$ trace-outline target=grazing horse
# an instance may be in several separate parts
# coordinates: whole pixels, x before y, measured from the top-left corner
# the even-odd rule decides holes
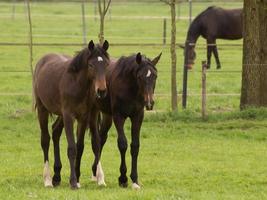
[[[104,98],[96,100],[96,108],[102,112],[102,118],[99,132],[101,140],[100,155],[107,138],[107,134],[112,124],[112,119],[113,119],[118,135],[117,142],[121,157],[120,172],[121,174],[118,180],[121,187],[127,187],[128,183],[126,174],[127,170],[125,160],[125,155],[127,148],[127,139],[124,130],[124,126],[125,120],[129,117],[131,121],[131,147],[132,165],[130,177],[131,177],[133,183],[132,187],[135,189],[139,189],[137,166],[137,161],[139,150],[140,129],[143,121],[144,113],[144,106],[148,110],[153,110],[154,100],[153,98],[157,75],[156,65],[161,57],[161,54],[152,60],[145,57],[139,53],[128,57],[122,57],[117,61],[111,60],[110,65],[108,68],[106,79],[107,81],[108,95]],[[93,178],[97,175],[93,172]],[[94,162],[93,169],[96,167]]]
[[[82,49],[74,58],[65,55],[53,54],[46,55],[39,60],[36,66],[34,74],[34,93],[36,101],[36,106],[41,132],[41,145],[44,156],[44,173],[43,171],[44,184],[46,187],[59,185],[61,180],[60,172],[62,167],[60,157],[59,140],[63,127],[65,127],[66,136],[68,144],[67,153],[70,166],[70,185],[72,189],[77,189],[79,185],[75,171],[75,160],[78,160],[82,153],[83,149],[83,139],[88,122],[89,116],[91,114],[92,106],[96,96],[99,98],[104,98],[106,94],[106,81],[105,76],[106,68],[109,64],[109,56],[107,52],[109,44],[106,40],[102,46],[98,45],[94,45],[93,41],[90,41],[87,48]],[[49,150],[50,136],[48,130],[48,122],[49,114],[54,114],[59,116],[52,126],[52,137],[54,145],[54,155],[55,159],[54,168],[54,175],[52,180],[50,175],[48,154]],[[99,162],[100,140],[96,124],[90,124],[90,128],[92,133],[92,141],[95,151],[95,165]],[[77,121],[77,145],[80,148],[76,148],[75,140],[73,132],[73,126],[75,118]],[[76,165],[80,164],[76,161]]]
[[[193,67],[195,58],[196,58],[195,47],[198,38],[201,36],[206,39],[207,43],[207,68],[210,68],[210,64],[211,54],[214,54],[217,66],[217,69],[220,69],[221,67],[216,44],[216,39],[221,39],[236,40],[242,38],[242,13],[243,9],[233,9],[229,10],[218,7],[213,6],[208,8],[197,16],[193,21],[190,26],[187,35],[185,46],[180,45],[180,47],[185,48],[185,55],[188,59],[185,59],[185,64],[190,70]]]

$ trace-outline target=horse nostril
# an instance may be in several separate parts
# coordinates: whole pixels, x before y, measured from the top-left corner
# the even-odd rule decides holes
[[[105,90],[97,89],[97,92],[96,93],[98,98],[104,98],[106,96],[107,92],[106,88]]]
[[[153,100],[149,102],[145,102],[145,106],[147,110],[153,110],[154,102]]]

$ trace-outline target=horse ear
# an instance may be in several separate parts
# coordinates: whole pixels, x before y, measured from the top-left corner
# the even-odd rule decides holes
[[[107,51],[109,47],[109,42],[106,40],[105,40],[102,47],[105,51]]]
[[[95,46],[93,40],[91,40],[88,45],[88,49],[91,51],[93,51]]]
[[[160,59],[162,54],[162,51],[159,55],[152,60],[152,63],[155,67],[156,65]]]
[[[183,49],[185,49],[185,46],[180,44],[178,46]]]
[[[136,60],[137,64],[141,64],[142,60],[142,56],[140,52],[136,55]]]

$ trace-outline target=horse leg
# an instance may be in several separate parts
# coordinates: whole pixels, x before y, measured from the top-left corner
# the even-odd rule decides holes
[[[87,119],[83,120],[79,120],[78,122],[77,131],[77,141],[76,145],[77,149],[77,153],[75,169],[77,178],[77,184],[80,189],[80,185],[81,186],[79,181],[80,175],[80,168],[81,160],[84,148],[84,137],[87,125]]]
[[[221,67],[221,66],[218,53],[217,45],[213,46],[213,53],[216,61],[217,69],[220,69]],[[215,43],[216,45],[216,42]]]
[[[73,120],[72,116],[68,113],[64,112],[66,113],[63,113],[63,118],[66,135],[67,140],[68,144],[67,154],[68,156],[70,167],[70,184],[72,189],[78,189],[77,182],[77,178],[75,172],[75,162],[77,151],[75,143],[75,140],[73,132]]]
[[[139,151],[140,141],[139,143],[140,135],[140,130],[143,120],[144,114],[143,110],[135,116],[131,118],[132,125],[131,130],[131,148],[132,164],[131,173],[130,177],[131,177],[133,183],[132,187],[134,188],[132,189],[140,189],[140,185],[138,183],[138,179],[137,164],[137,160]]]
[[[212,53],[212,49],[213,49],[212,45],[214,42],[214,40],[212,39],[207,39],[207,69],[210,69],[211,59]]]
[[[61,177],[60,173],[61,171],[62,165],[60,157],[60,149],[59,142],[62,132],[64,126],[62,117],[58,117],[54,123],[53,122],[52,129],[52,136],[54,147],[54,159],[55,157],[54,165],[54,169],[53,184],[54,186],[58,186],[59,185],[61,181]]]
[[[49,151],[50,137],[48,129],[48,112],[46,109],[38,99],[37,100],[37,106],[38,118],[41,131],[41,146],[43,151],[44,157],[44,167],[43,174],[44,186],[47,187],[53,187],[52,182],[51,175],[49,167],[49,162],[48,155]]]
[[[101,143],[100,150],[100,158],[102,153],[103,147],[105,144],[108,136],[108,132],[112,124],[112,116],[105,114],[103,114],[103,118],[100,129],[100,139]]]
[[[111,116],[106,114],[101,114],[103,115],[103,119],[102,119],[99,133],[100,137],[100,144],[99,161],[100,165],[99,166],[99,171],[103,171],[102,168],[100,161],[101,156],[103,147],[107,139],[108,135],[107,135],[110,128],[112,124],[112,118]],[[93,181],[97,181],[96,173],[95,171],[95,175],[93,171],[92,179]],[[92,169],[96,169],[97,167],[95,163],[94,163],[92,167]]]
[[[98,185],[102,185],[105,186],[104,173],[102,169],[101,163],[100,160],[100,140],[98,128],[98,116],[99,112],[95,110],[92,110],[91,113],[89,121],[89,123],[91,134],[91,139],[92,149],[95,157],[94,162],[92,166],[92,173],[93,171],[92,179],[93,181],[97,181]]]
[[[118,138],[117,140],[118,146],[121,156],[120,172],[121,174],[118,180],[119,180],[119,185],[122,187],[127,187],[128,185],[128,180],[126,175],[127,171],[127,169],[125,159],[125,154],[127,150],[128,145],[127,143],[127,139],[125,135],[123,127],[126,119],[122,116],[118,114],[115,114],[113,117],[114,123],[118,134]]]

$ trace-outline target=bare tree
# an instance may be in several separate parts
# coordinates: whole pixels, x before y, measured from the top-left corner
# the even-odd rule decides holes
[[[267,29],[267,25],[266,21],[267,17],[267,1],[244,0],[243,27],[243,33],[244,37],[243,50],[243,61],[242,84],[240,106],[241,109],[248,107],[255,106],[253,107],[267,106],[267,42],[266,37]]]
[[[171,28],[172,26],[171,33],[171,44],[170,48],[171,54],[171,64],[172,62],[171,71],[171,100],[172,110],[175,111],[177,110],[177,94],[176,75],[176,65],[177,61],[176,48],[176,11],[176,0],[161,0],[161,2],[163,2],[169,5],[171,10]]]
[[[104,40],[104,23],[105,17],[109,8],[110,4],[111,4],[111,0],[107,0],[109,1],[107,3],[106,0],[98,0],[98,6],[100,18],[100,26],[99,39],[100,44],[103,44]]]

